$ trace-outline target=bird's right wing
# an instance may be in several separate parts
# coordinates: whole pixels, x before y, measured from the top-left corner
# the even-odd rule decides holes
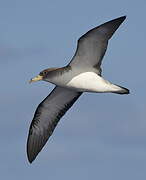
[[[74,56],[71,61],[69,65],[73,68],[77,68],[77,67],[81,68],[86,71],[89,69],[95,68],[100,71],[100,67],[102,60],[103,57],[106,51],[108,43],[108,41],[112,36],[116,30],[117,30],[120,25],[125,19],[126,17],[125,16],[118,18],[105,23],[99,26],[92,29],[78,39],[77,49]]]
[[[77,92],[64,88],[56,86],[52,92],[41,102],[36,110],[34,117],[30,126],[28,138],[27,143],[27,154],[29,162],[32,162],[36,157],[46,143],[48,139],[52,134],[56,126],[60,119],[79,97],[82,93],[81,92]]]

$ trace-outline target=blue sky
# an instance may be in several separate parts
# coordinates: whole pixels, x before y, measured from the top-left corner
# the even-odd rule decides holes
[[[27,0],[23,1],[19,0],[0,0],[0,54],[1,90],[0,97],[1,101],[0,106],[1,111],[0,132],[0,140],[1,144],[0,153],[1,164],[0,166],[1,178],[5,180],[9,179],[13,180],[20,179],[22,180],[31,179],[39,180],[40,178],[53,180],[62,179],[82,179],[87,180],[91,179],[110,180],[136,180],[138,179],[145,180],[146,174],[145,168],[146,156],[146,108],[145,94],[146,90],[145,77],[146,58],[145,37],[146,28],[145,17],[145,12],[146,2],[143,0],[136,1],[128,0],[119,1],[115,0],[105,1],[86,1],[81,0],[67,1]],[[76,48],[76,40],[83,34],[90,29],[98,25],[107,21],[127,14],[127,18],[115,34],[110,42],[102,65],[104,77],[112,82],[126,87],[131,90],[131,94],[123,96],[112,94],[92,94],[85,93],[65,116],[61,120],[54,133],[45,147],[31,166],[26,159],[26,144],[28,129],[37,105],[49,94],[54,85],[44,82],[40,82],[29,85],[28,80],[36,75],[42,70],[48,67],[59,67],[67,64],[73,55]]]

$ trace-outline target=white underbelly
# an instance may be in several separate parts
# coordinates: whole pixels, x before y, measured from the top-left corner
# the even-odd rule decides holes
[[[91,92],[111,92],[109,91],[113,90],[113,84],[112,84],[109,82],[105,80],[100,76],[93,72],[87,72],[79,74],[71,79],[66,85],[67,87],[71,88],[84,92],[86,91]]]

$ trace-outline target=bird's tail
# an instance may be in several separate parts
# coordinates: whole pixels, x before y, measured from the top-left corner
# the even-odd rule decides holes
[[[112,93],[121,94],[129,94],[130,93],[129,89],[126,88],[121,86],[117,85],[114,84],[115,88],[116,87],[114,91],[112,91]]]

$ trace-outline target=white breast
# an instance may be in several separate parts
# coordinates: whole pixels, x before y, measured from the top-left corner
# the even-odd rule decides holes
[[[111,86],[114,85],[109,82],[105,80],[100,76],[93,72],[84,72],[86,73],[82,73],[72,78],[66,85],[67,86],[71,88],[74,88],[80,91],[97,92],[110,92],[111,90]]]

